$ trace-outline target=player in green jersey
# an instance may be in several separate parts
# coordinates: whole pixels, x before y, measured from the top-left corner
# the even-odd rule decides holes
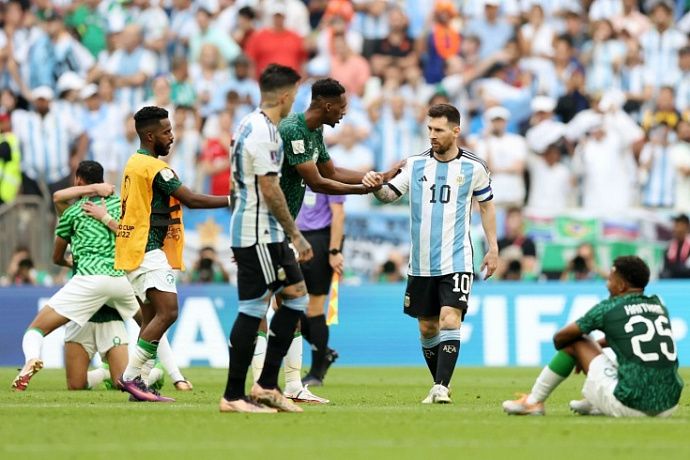
[[[70,267],[76,264],[76,273],[68,283],[49,299],[45,307],[37,314],[23,337],[22,346],[25,357],[25,364],[11,385],[16,391],[24,391],[33,375],[43,367],[40,357],[44,336],[70,321],[82,326],[106,303],[115,309],[123,319],[131,318],[140,310],[134,292],[123,271],[114,270],[114,234],[101,222],[85,214],[82,205],[93,198],[87,196],[79,200],[64,211],[57,225],[53,261],[58,265]],[[103,168],[98,162],[82,161],[77,169],[75,182],[77,186],[91,186],[92,194],[107,194],[108,186],[97,186],[103,183]],[[115,194],[104,199],[109,216],[118,216],[120,211],[120,200]],[[68,244],[72,250],[72,261],[64,257]]]
[[[571,401],[570,406],[573,411],[582,415],[633,416],[670,416],[677,407],[684,383],[678,373],[677,349],[673,338],[668,311],[657,296],[643,294],[650,277],[649,267],[638,256],[623,256],[615,260],[606,285],[611,296],[595,306],[581,318],[566,326],[554,335],[554,344],[558,352],[538,377],[530,393],[516,400],[503,402],[503,410],[509,414],[522,415],[544,415],[544,402],[552,391],[577,367],[587,375],[582,391],[585,400]],[[586,334],[594,330],[604,332],[604,337],[596,342]],[[609,347],[616,356],[613,361],[601,348]]]

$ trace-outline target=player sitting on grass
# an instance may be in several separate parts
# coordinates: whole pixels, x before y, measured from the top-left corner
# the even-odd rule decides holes
[[[678,373],[678,359],[667,310],[658,297],[644,295],[644,289],[649,282],[650,270],[643,260],[635,256],[623,256],[615,260],[607,282],[610,297],[595,306],[581,318],[561,329],[554,337],[554,344],[558,352],[538,377],[530,393],[516,400],[502,402],[504,411],[516,415],[541,415],[545,413],[544,402],[555,388],[568,377],[576,366],[587,374],[583,389],[584,400],[570,402],[570,408],[581,415],[601,414],[615,417],[628,416],[670,416],[677,407],[684,383]],[[594,330],[602,331],[605,336],[597,342],[585,335]],[[610,347],[615,354],[617,363],[602,352],[602,347]]]

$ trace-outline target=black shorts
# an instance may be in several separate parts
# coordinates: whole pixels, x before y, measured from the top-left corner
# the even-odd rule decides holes
[[[253,246],[244,248],[232,248],[233,254],[238,267],[238,273],[237,277],[239,300],[252,300],[262,297],[268,289],[274,292],[283,287],[292,285],[300,282],[304,279],[294,253],[286,241],[279,243],[257,244]]]
[[[307,262],[300,265],[307,288],[308,293],[314,295],[328,295],[333,274],[333,270],[329,263],[330,237],[330,227],[318,230],[301,232],[312,247],[313,253],[313,258]]]
[[[404,301],[404,313],[416,318],[421,317],[434,317],[440,315],[441,306],[450,306],[461,310],[463,321],[467,310],[473,277],[472,273],[459,272],[445,275],[428,277],[416,276],[409,276]]]

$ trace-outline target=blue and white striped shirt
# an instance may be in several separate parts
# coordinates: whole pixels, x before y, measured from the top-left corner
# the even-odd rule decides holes
[[[69,118],[62,117],[56,110],[51,110],[43,117],[36,112],[21,110],[15,110],[12,114],[12,126],[19,140],[22,154],[21,163],[22,172],[31,179],[51,184],[69,176],[70,172],[70,147],[83,130],[80,124]]]
[[[461,272],[473,272],[473,258],[470,234],[471,203],[474,196],[480,203],[493,199],[489,172],[485,163],[474,154],[461,148],[459,155],[451,161],[442,162],[434,158],[430,150],[420,155],[409,157],[400,174],[393,178],[388,184],[399,196],[409,192],[411,245],[408,275],[429,277]]]
[[[130,77],[137,74],[142,73],[146,74],[147,80],[143,85],[135,86],[126,86],[118,88],[116,92],[116,98],[126,111],[133,113],[140,109],[146,100],[149,81],[154,75],[156,70],[156,55],[143,47],[139,47],[130,53],[123,49],[116,50],[108,59],[105,65],[107,72],[112,75],[120,77]]]
[[[676,174],[673,159],[670,154],[671,146],[665,146],[651,143],[647,143],[643,148],[640,155],[640,162],[650,164],[648,173],[648,177],[643,189],[643,205],[650,207],[662,207],[669,208],[673,206],[675,195],[675,178]]]
[[[233,176],[233,192],[236,198],[235,207],[231,219],[231,247],[249,247],[256,244],[277,243],[285,240],[285,233],[276,218],[270,212],[261,193],[258,180],[259,176],[272,175],[280,176],[283,159],[283,144],[277,128],[272,122],[259,108],[243,118],[234,136],[234,143],[231,156]]]

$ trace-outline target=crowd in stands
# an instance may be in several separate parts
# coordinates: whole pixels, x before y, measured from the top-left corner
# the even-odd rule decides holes
[[[304,75],[293,110],[306,110],[312,81],[328,75],[341,81],[348,91],[349,111],[340,124],[324,133],[335,163],[356,170],[386,169],[402,158],[428,149],[424,117],[429,104],[449,101],[462,112],[461,145],[485,159],[490,169],[496,205],[505,212],[506,228],[502,235],[502,250],[518,254],[504,257],[501,278],[524,279],[540,256],[519,227],[523,216],[552,217],[574,210],[593,217],[627,216],[640,209],[657,211],[674,229],[663,274],[670,277],[689,276],[690,254],[687,219],[690,207],[690,3],[683,0],[332,0],[0,0],[0,203],[12,201],[17,193],[43,195],[67,185],[79,161],[88,158],[103,163],[108,181],[118,184],[125,160],[138,146],[131,113],[150,103],[169,109],[176,140],[168,160],[185,185],[200,191],[225,195],[232,185],[228,151],[236,125],[260,101],[256,77],[271,61],[295,67]],[[563,280],[604,276],[585,244],[562,272]],[[370,197],[353,197],[346,202],[346,212],[368,212],[374,204]],[[382,279],[398,279],[397,259],[385,261],[377,276]],[[224,275],[206,273],[215,257],[201,257],[204,278],[222,279]]]

